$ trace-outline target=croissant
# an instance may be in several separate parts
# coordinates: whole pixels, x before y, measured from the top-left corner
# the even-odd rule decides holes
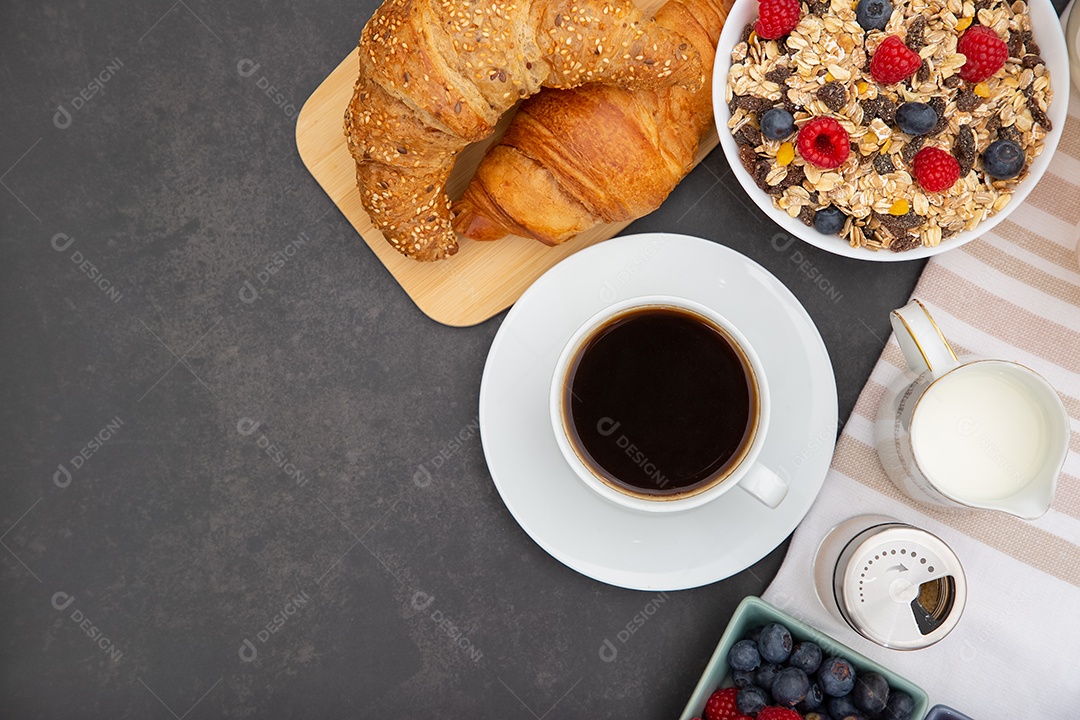
[[[558,244],[599,223],[634,220],[656,209],[692,167],[699,143],[713,124],[711,89],[708,82],[696,90],[675,86],[658,91],[632,90],[591,84],[575,89],[543,92],[523,103],[500,143],[489,150],[455,208],[454,226],[460,233],[477,240],[494,240],[510,234],[533,238],[550,245]],[[718,38],[733,0],[670,0],[654,16],[658,25],[688,37],[706,67],[711,67]]]
[[[644,19],[631,0],[386,0],[363,29],[359,44],[359,76],[344,120],[348,146],[356,162],[361,201],[374,223],[397,250],[417,260],[437,260],[456,253],[458,247],[444,186],[458,151],[491,134],[499,118],[520,99],[535,94],[541,87],[568,88],[587,82],[608,83],[630,88],[657,89],[677,83],[699,88],[704,80],[700,57],[684,37]]]

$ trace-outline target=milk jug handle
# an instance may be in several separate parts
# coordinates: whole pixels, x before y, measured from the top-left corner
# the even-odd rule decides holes
[[[957,367],[959,363],[956,355],[924,305],[916,299],[912,299],[910,303],[904,307],[893,311],[890,315],[891,323],[898,342],[910,370],[916,374],[920,374],[929,370],[934,377],[938,377]]]

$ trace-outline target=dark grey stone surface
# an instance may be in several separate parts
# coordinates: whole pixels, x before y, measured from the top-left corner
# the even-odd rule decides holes
[[[763,590],[783,559],[784,545],[737,577],[700,589],[669,594],[609,664],[598,651],[657,596],[609,587],[580,576],[546,555],[516,526],[489,480],[476,427],[478,388],[486,352],[503,316],[469,329],[443,328],[418,311],[309,176],[295,152],[293,116],[306,97],[352,47],[376,2],[151,2],[3,4],[0,32],[2,287],[0,322],[2,501],[0,508],[0,718],[413,717],[661,718],[678,714],[739,599]],[[874,264],[843,259],[785,239],[744,197],[718,151],[679,187],[662,209],[627,231],[673,230],[724,242],[772,269],[805,304],[826,338],[837,376],[842,418],[846,418],[888,334],[887,311],[907,300],[922,264]],[[444,451],[450,456],[421,488],[413,475]],[[277,254],[282,263],[264,282],[258,276]],[[247,281],[259,291],[253,303],[241,299]]]

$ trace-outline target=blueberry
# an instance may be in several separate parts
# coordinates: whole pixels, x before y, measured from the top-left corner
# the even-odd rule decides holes
[[[751,640],[756,644],[760,636],[762,630],[762,626],[758,626],[749,631],[744,638]]]
[[[829,713],[833,720],[863,720],[863,716],[848,697],[834,697],[827,702],[827,706]]]
[[[736,688],[741,688],[756,684],[755,681],[756,675],[755,671],[733,670],[732,673],[732,679]]]
[[[784,663],[790,655],[793,647],[793,639],[788,629],[782,625],[775,622],[764,627],[758,640],[758,649],[762,658],[766,661],[772,663]]]
[[[832,235],[840,233],[843,229],[846,222],[846,217],[840,209],[832,205],[826,207],[818,210],[814,213],[814,228],[823,234]]]
[[[733,645],[729,653],[729,664],[735,670],[753,671],[761,664],[761,657],[755,643],[750,640],[740,640]]]
[[[817,677],[823,691],[827,695],[834,697],[840,697],[850,693],[855,683],[856,677],[855,670],[847,660],[839,657],[830,657],[823,662],[818,671]]]
[[[807,713],[803,713],[804,720],[830,720],[827,715],[817,712],[811,712]]]
[[[938,113],[929,104],[918,102],[907,102],[899,106],[895,113],[895,119],[902,132],[916,136],[923,135],[934,129],[938,122]]]
[[[745,715],[756,716],[768,703],[768,697],[765,691],[755,686],[749,686],[739,690],[736,699],[736,706],[739,712]]]
[[[886,707],[890,690],[888,682],[882,675],[873,672],[858,675],[850,697],[858,708],[868,715],[875,716],[883,711]]]
[[[813,642],[805,641],[796,644],[791,656],[788,661],[789,665],[799,668],[809,675],[815,672],[819,667],[823,657],[821,648]]]
[[[760,121],[760,130],[765,137],[774,140],[782,140],[792,135],[797,130],[791,113],[783,108],[772,108],[762,115]]]
[[[760,687],[767,690],[771,689],[774,680],[777,674],[781,669],[779,665],[771,664],[764,664],[756,671],[754,683]]]
[[[1023,168],[1026,160],[1024,152],[1018,143],[1009,139],[1000,139],[990,144],[983,156],[983,166],[986,174],[996,179],[1009,179],[1018,175]]]
[[[902,691],[893,691],[890,695],[884,712],[881,717],[885,720],[907,720],[911,715],[914,708],[914,700],[906,693]]]
[[[809,712],[817,710],[824,704],[824,695],[818,683],[813,681],[805,698],[795,707],[799,712],[805,715]]]
[[[805,699],[810,689],[810,682],[805,672],[795,667],[786,667],[778,672],[771,686],[771,693],[775,702],[780,706],[792,708]]]
[[[857,20],[860,26],[867,31],[875,29],[882,30],[886,27],[893,11],[893,5],[887,0],[859,0],[856,8]]]

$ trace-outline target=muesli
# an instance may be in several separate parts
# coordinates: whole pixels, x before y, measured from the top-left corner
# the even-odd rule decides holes
[[[778,208],[827,234],[837,234],[855,247],[901,251],[924,246],[932,247],[1005,208],[1052,127],[1046,113],[1052,98],[1049,73],[1033,38],[1027,5],[1023,0],[908,0],[892,4],[887,0],[762,0],[759,21],[747,27],[731,52],[732,63],[726,88],[731,130],[744,168]]]

